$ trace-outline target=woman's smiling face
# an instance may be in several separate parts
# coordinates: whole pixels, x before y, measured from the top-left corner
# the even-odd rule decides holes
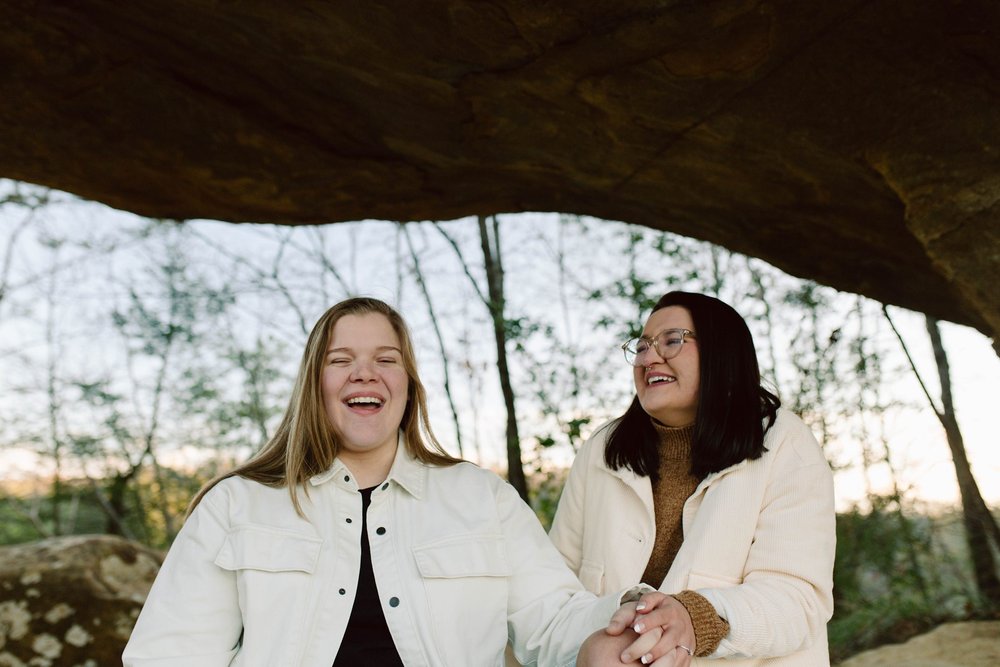
[[[639,401],[645,412],[664,425],[676,427],[694,423],[697,412],[700,377],[698,348],[696,339],[688,339],[677,356],[669,360],[662,359],[653,347],[645,352],[642,365],[634,367],[634,380]],[[694,331],[693,321],[688,310],[680,306],[670,306],[653,311],[645,325],[642,336],[653,339],[658,333],[667,329],[685,329]]]
[[[334,326],[328,347],[321,382],[325,409],[334,430],[340,439],[341,458],[383,452],[385,448],[395,448],[398,430],[407,404],[409,379],[403,363],[400,341],[389,320],[381,314],[370,313],[361,315],[344,315]]]

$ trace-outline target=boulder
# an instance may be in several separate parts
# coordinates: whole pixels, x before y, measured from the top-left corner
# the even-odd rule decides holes
[[[0,667],[109,667],[120,664],[122,651],[162,560],[160,553],[118,537],[102,535],[61,537],[20,545],[0,547]]]
[[[1000,664],[1000,620],[946,623],[925,634],[914,637],[902,644],[884,646],[861,653],[839,664],[840,667],[995,667]]]

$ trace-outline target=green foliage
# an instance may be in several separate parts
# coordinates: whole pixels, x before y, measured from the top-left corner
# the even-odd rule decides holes
[[[33,541],[44,537],[25,516],[15,511],[6,498],[0,498],[0,545],[18,544]]]
[[[837,516],[838,543],[834,575],[835,614],[828,627],[832,657],[835,661],[865,649],[889,642],[900,642],[946,620],[963,619],[980,611],[970,586],[969,573],[966,568],[955,569],[954,564],[960,559],[961,541],[949,537],[955,522],[954,517],[931,518],[902,512],[898,499],[889,496],[872,496],[872,508],[865,510],[856,507]]]
[[[171,516],[182,517],[192,497],[206,480],[215,474],[215,469],[208,467],[189,472],[164,467],[159,482],[149,473],[134,481],[116,477],[90,481],[78,479],[63,482],[58,488],[49,486],[41,493],[34,491],[0,491],[0,545],[28,542],[59,534],[117,534],[127,536],[157,548],[169,548],[174,533],[168,531],[163,517],[153,499],[165,498]],[[120,523],[110,518],[109,503],[122,502],[117,514]],[[55,507],[60,507],[60,525],[57,533],[54,512]]]
[[[57,506],[61,508],[60,525],[63,534],[100,534],[106,532],[106,515],[88,483],[79,479],[60,485],[58,491],[49,486],[42,494],[24,492],[0,491],[0,544],[14,544],[31,541],[55,535],[56,524],[53,510]]]
[[[936,611],[921,602],[910,599],[893,599],[883,598],[874,601],[850,614],[837,614],[828,626],[831,661],[835,663],[861,651],[888,643],[899,643],[928,630],[947,619],[946,615]]]
[[[564,469],[544,469],[533,473],[528,478],[529,486],[532,490],[532,506],[540,522],[547,532],[550,527],[555,514],[568,471]]]

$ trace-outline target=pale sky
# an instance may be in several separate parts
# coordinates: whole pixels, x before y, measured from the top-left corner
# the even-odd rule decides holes
[[[993,420],[1000,386],[1000,363],[987,338],[970,328],[944,323],[943,333],[951,367],[955,402],[974,474],[988,503],[1000,504],[1000,449]],[[910,489],[909,495],[931,506],[938,503],[956,505],[957,487],[949,451],[940,424],[926,405],[926,401],[911,374],[904,374],[887,392],[912,403],[915,407],[888,415],[885,422],[894,462],[900,471],[898,480]],[[486,392],[474,430],[483,447],[483,464],[503,466],[503,410],[492,376],[482,389]],[[890,309],[932,391],[937,395],[937,377],[922,316],[896,308]],[[103,225],[133,218],[128,215],[89,203],[78,202],[63,208],[64,225]],[[375,272],[353,266],[344,270],[361,278],[363,292],[392,301],[401,277],[391,271]],[[865,496],[865,481],[857,467],[837,472],[835,481],[839,507],[844,508]],[[0,455],[8,478],[36,471],[38,464],[28,455],[6,451]],[[247,226],[234,227],[217,223],[202,223],[209,234],[226,238],[235,245],[254,242]],[[444,441],[452,431],[447,404],[432,393],[431,412],[437,433]],[[856,442],[830,443],[827,456],[842,464],[861,460]],[[612,376],[618,396],[631,392],[631,374],[623,364]],[[428,374],[436,354],[431,340],[421,340],[422,371]],[[869,479],[876,490],[886,490],[887,477],[876,468]],[[5,242],[14,220],[0,215],[0,242]],[[17,333],[0,318],[0,333],[8,343]],[[402,308],[408,318],[417,318],[421,304]],[[554,463],[568,462],[570,453],[566,451],[548,457]],[[430,335],[412,319],[410,324],[421,336]],[[492,352],[483,352],[484,361],[492,363]],[[513,276],[518,269],[516,260],[509,263]],[[538,294],[547,304],[552,298],[552,294]],[[623,400],[621,407],[609,406],[613,414],[626,406]],[[903,363],[901,354],[892,363]],[[603,387],[592,388],[599,396]],[[356,225],[352,234],[364,226]]]

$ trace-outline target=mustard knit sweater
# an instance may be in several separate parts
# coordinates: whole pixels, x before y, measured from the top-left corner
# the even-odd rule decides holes
[[[656,535],[651,555],[642,578],[643,582],[657,589],[662,582],[683,542],[682,511],[685,502],[695,490],[700,480],[690,474],[691,462],[691,447],[694,425],[677,428],[666,427],[654,421],[653,425],[660,440],[659,479],[652,483],[656,525]],[[729,631],[729,623],[720,617],[710,602],[697,592],[686,590],[672,596],[685,607],[691,617],[696,639],[695,656],[706,656],[712,653]]]

